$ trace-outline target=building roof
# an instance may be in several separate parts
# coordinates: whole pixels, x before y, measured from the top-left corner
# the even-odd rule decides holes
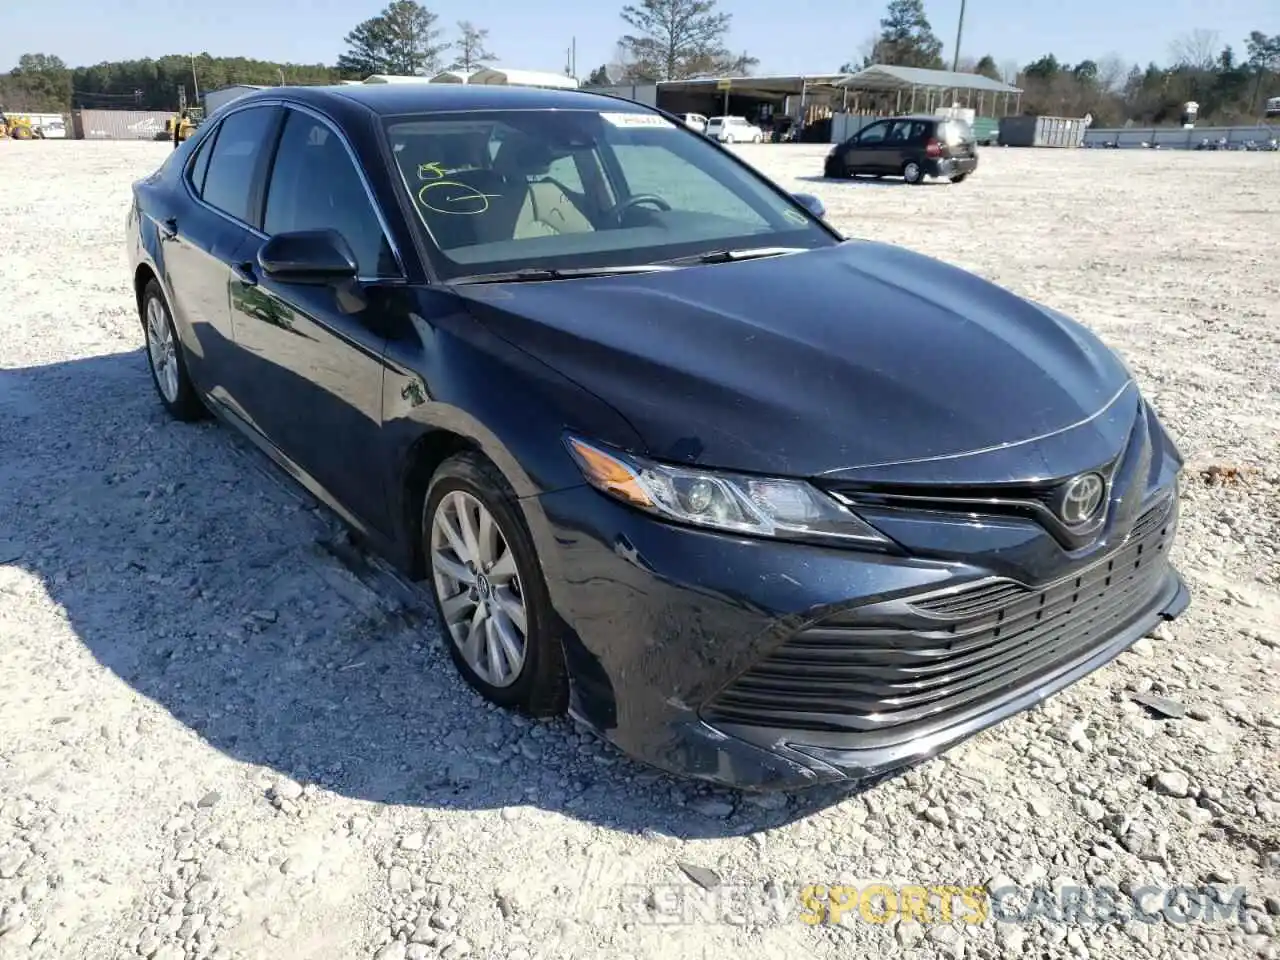
[[[384,84],[375,82],[371,84],[316,86],[295,86],[273,89],[260,96],[285,98],[318,105],[332,104],[335,98],[359,104],[378,114],[389,116],[404,114],[475,110],[532,109],[562,109],[603,110],[611,112],[647,112],[648,108],[631,102],[575,90],[561,90],[502,84],[456,84],[450,83]]]
[[[270,89],[265,85],[260,85],[236,83],[222,86],[213,90],[204,91],[204,95],[230,90],[240,89],[253,90],[257,90]]]
[[[876,64],[846,77],[836,85],[863,90],[904,90],[912,88],[926,87],[938,89],[960,89],[1004,93],[1021,93],[1021,89],[982,75],[912,67]]]
[[[799,95],[805,90],[820,86],[834,86],[848,75],[839,73],[809,75],[701,78],[682,80],[659,81],[655,84],[664,91],[713,92],[722,90],[722,84],[728,82],[730,95]]]

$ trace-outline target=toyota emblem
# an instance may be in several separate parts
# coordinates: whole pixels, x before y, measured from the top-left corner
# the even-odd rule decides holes
[[[1099,473],[1086,473],[1073,478],[1065,487],[1062,494],[1059,509],[1060,516],[1063,522],[1069,526],[1079,526],[1094,518],[1103,502],[1105,490],[1105,481]]]

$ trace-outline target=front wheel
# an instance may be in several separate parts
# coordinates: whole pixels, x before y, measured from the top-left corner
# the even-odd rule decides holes
[[[568,682],[563,650],[554,625],[559,622],[552,609],[533,543],[508,483],[488,460],[475,453],[463,453],[446,460],[434,475],[427,493],[423,521],[424,551],[430,573],[437,612],[454,664],[469,684],[491,702],[541,717],[562,715],[568,705]]]
[[[909,161],[903,166],[902,175],[906,183],[914,185],[921,183],[924,179],[924,172],[922,166],[918,163],[914,161]]]
[[[187,422],[199,419],[207,412],[188,374],[185,361],[170,312],[157,281],[153,279],[145,286],[142,301],[142,315],[149,365],[154,385],[167,411],[178,420]]]

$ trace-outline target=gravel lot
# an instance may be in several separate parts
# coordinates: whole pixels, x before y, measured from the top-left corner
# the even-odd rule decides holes
[[[741,153],[788,188],[817,193],[845,232],[896,242],[957,263],[1083,319],[1123,352],[1190,459],[1178,560],[1194,591],[1186,617],[1076,687],[908,775],[856,796],[742,797],[672,780],[631,763],[567,723],[533,724],[488,708],[457,679],[418,597],[377,590],[385,576],[347,548],[336,524],[224,427],[168,422],[148,380],[121,239],[130,183],[164,158],[165,144],[0,142],[0,271],[7,296],[0,364],[0,957],[95,958],[494,958],[975,956],[1220,958],[1280,955],[1280,280],[1275,256],[1280,228],[1280,154],[985,150],[979,172],[962,186],[820,181],[822,147],[743,147]],[[1013,923],[869,923],[854,910],[845,925],[801,923],[800,885],[871,882],[1098,888],[1211,884],[1222,899],[1244,886],[1239,917],[1209,922]]]

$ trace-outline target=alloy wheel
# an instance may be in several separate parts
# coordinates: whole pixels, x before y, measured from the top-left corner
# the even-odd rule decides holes
[[[527,639],[527,612],[515,556],[495,517],[476,497],[457,489],[443,496],[431,520],[430,549],[434,583],[447,630],[463,659],[483,681],[495,687],[508,687],[519,678],[526,659]]]
[[[147,301],[146,309],[148,352],[151,365],[162,394],[169,403],[175,403],[178,397],[179,387],[179,373],[176,347],[171,328],[162,305],[158,299],[153,297]]]

